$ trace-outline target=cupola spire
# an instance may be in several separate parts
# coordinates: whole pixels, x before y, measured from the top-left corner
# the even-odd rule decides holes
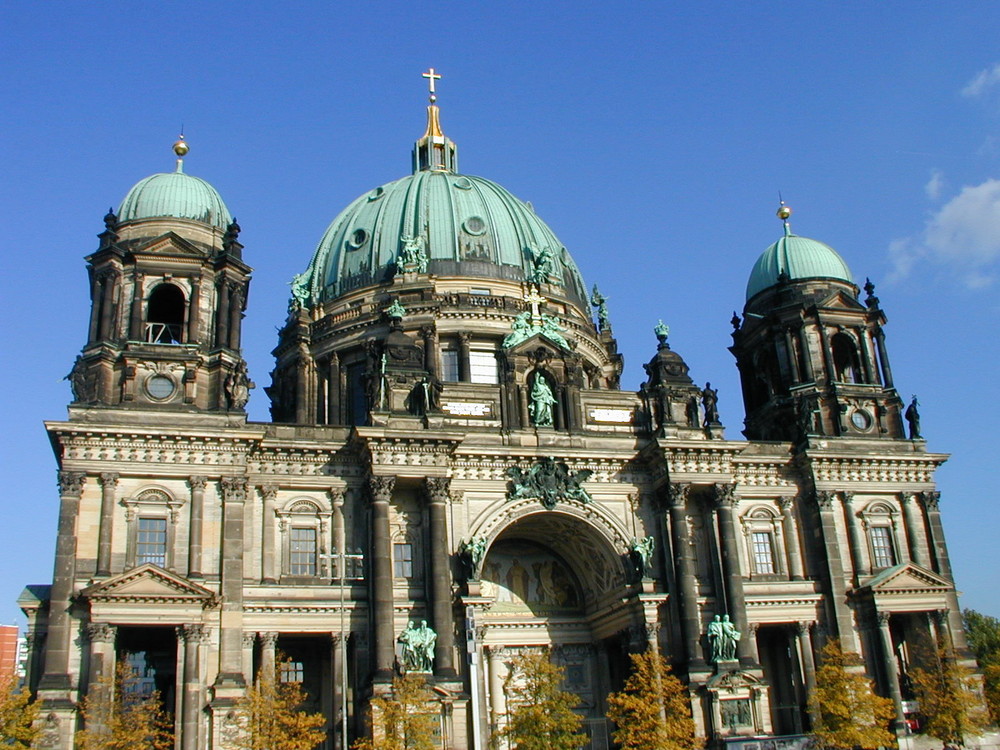
[[[784,202],[779,193],[779,207],[776,213],[777,217],[782,220],[785,236],[792,236],[789,220],[793,210]]]
[[[427,108],[427,125],[424,135],[416,142],[413,152],[413,167],[414,173],[422,171],[457,172],[457,149],[454,143],[444,135],[440,123],[440,111],[436,103],[436,82],[442,78],[433,67],[421,75],[428,80],[429,92],[429,104]]]
[[[177,157],[176,166],[176,173],[183,173],[183,158],[189,151],[189,147],[185,140],[185,137],[183,131],[179,136],[178,140],[173,144],[172,148]]]

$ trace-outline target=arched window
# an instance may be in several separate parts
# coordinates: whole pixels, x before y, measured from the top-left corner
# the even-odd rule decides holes
[[[146,488],[134,496],[121,500],[126,509],[127,538],[126,569],[147,563],[151,563],[168,570],[174,570],[174,542],[179,508],[184,504],[184,500],[178,500],[165,490],[160,488]]]
[[[330,511],[311,498],[300,497],[292,500],[281,510],[277,511],[281,536],[282,569],[284,579],[296,579],[301,582],[322,580],[330,578],[329,539],[329,527]]]
[[[849,383],[862,383],[862,375],[855,342],[847,335],[843,333],[837,333],[832,337],[831,345],[834,363],[835,377],[838,382]]]
[[[896,510],[881,502],[875,502],[866,507],[862,513],[863,523],[867,533],[869,558],[873,570],[879,570],[894,566],[899,560],[896,535],[897,525],[897,515]]]
[[[781,546],[781,519],[771,508],[757,506],[741,517],[747,552],[752,576],[786,576]]]
[[[183,291],[173,284],[164,283],[157,285],[150,295],[148,301],[146,324],[146,341],[150,343],[167,344],[178,344],[183,343],[183,334],[185,315],[185,297]]]

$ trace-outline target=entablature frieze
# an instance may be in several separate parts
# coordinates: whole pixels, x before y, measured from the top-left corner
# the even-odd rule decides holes
[[[919,456],[840,456],[816,454],[809,451],[802,461],[802,469],[811,472],[815,483],[858,483],[863,482],[872,484],[922,486],[933,485],[933,473],[948,459],[945,454],[927,454]]]

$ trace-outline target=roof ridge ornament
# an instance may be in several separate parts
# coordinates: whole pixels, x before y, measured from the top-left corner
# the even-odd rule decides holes
[[[782,220],[785,236],[791,236],[792,234],[789,221],[788,220],[792,213],[792,210],[783,200],[779,191],[779,207],[776,213],[777,217]]]
[[[422,171],[457,173],[457,150],[455,144],[444,134],[440,124],[440,111],[436,103],[436,82],[443,77],[432,67],[421,76],[428,79],[429,93],[429,104],[427,108],[427,124],[424,135],[416,142],[413,152],[413,167],[414,173]]]
[[[185,140],[184,132],[181,132],[177,141],[173,144],[172,149],[178,158],[177,158],[175,171],[178,173],[183,173],[183,158],[189,151],[189,146]]]

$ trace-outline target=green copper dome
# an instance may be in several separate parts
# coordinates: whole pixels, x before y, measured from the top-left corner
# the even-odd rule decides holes
[[[224,231],[233,220],[220,194],[207,181],[183,173],[179,158],[177,171],[170,173],[158,173],[145,178],[131,188],[121,203],[118,213],[119,221],[124,222],[146,219],[169,217],[194,220],[214,226]]]
[[[792,234],[786,223],[786,234],[764,250],[752,269],[746,288],[746,297],[748,301],[760,292],[777,284],[782,273],[787,274],[789,280],[821,279],[826,278],[853,283],[850,271],[845,261],[834,249],[820,241]]]
[[[549,283],[562,286],[570,297],[586,301],[586,291],[578,269],[565,248],[530,206],[496,183],[483,178],[459,174],[447,169],[422,169],[418,166],[414,174],[376,188],[356,199],[334,219],[320,241],[307,271],[296,279],[299,299],[308,306],[333,299],[355,288],[390,280],[404,247],[419,247],[426,256],[425,272],[441,276],[458,276],[522,280],[530,277],[539,254],[550,256]]]

